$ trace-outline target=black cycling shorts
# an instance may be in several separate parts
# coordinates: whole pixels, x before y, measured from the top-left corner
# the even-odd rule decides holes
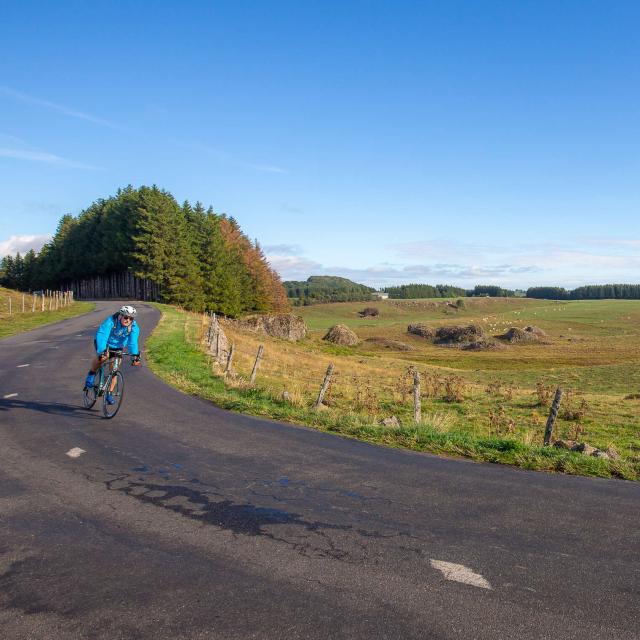
[[[108,349],[108,356],[110,357],[114,357],[118,355],[122,355],[122,349],[118,349],[116,350],[109,348]],[[97,353],[97,341],[94,337],[94,348],[97,354],[98,355],[102,355]]]

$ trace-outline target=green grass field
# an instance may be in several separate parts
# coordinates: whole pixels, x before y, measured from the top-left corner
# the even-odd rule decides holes
[[[370,303],[381,311],[378,318],[359,318],[358,313],[365,305],[361,303],[324,304],[296,309],[310,327],[312,339],[318,340],[332,324],[342,323],[354,330],[363,341],[358,347],[350,349],[351,353],[440,367],[463,374],[470,379],[482,383],[491,378],[514,384],[532,386],[541,378],[551,384],[561,384],[588,393],[623,395],[640,391],[640,301],[585,301],[557,302],[514,298],[508,299],[466,298],[465,309],[457,311],[444,300],[392,300]],[[500,351],[473,352],[439,347],[421,338],[407,333],[407,324],[421,322],[434,327],[457,324],[480,324],[489,335],[499,335],[511,327],[537,326],[547,333],[546,344],[514,345]],[[402,341],[416,350],[407,352],[395,352],[365,340],[378,337]]]
[[[601,301],[560,303],[512,299],[466,299],[466,308],[459,312],[441,301],[386,301],[374,304],[381,311],[378,318],[359,319],[363,303],[326,304],[299,309],[311,329],[309,337],[297,344],[243,331],[229,321],[223,327],[236,346],[233,375],[224,380],[219,369],[211,366],[201,348],[203,317],[163,307],[164,319],[149,342],[149,359],[158,374],[187,392],[209,398],[223,407],[301,424],[381,444],[516,465],[525,468],[631,479],[640,479],[640,400],[624,398],[639,391],[638,366],[640,303]],[[408,322],[423,322],[430,325],[481,323],[490,335],[499,335],[512,326],[536,325],[549,334],[543,344],[511,345],[500,351],[468,352],[438,346],[406,332]],[[622,458],[615,462],[541,446],[549,399],[540,402],[535,383],[543,384],[549,394],[560,384],[567,392],[554,437],[576,439],[602,449],[613,446]],[[336,347],[321,340],[327,328],[338,322],[349,325],[364,340],[357,347]],[[407,376],[409,366],[423,373],[422,422],[415,426]],[[328,363],[333,362],[336,371],[324,412],[311,410]],[[258,344],[266,346],[255,387],[250,387],[247,382]],[[396,351],[365,340],[372,337],[398,340],[412,346],[414,351]],[[400,420],[400,428],[382,428],[380,419],[394,415]],[[445,386],[457,379],[457,398],[446,397]],[[286,389],[291,400],[281,398]]]
[[[45,311],[42,311],[41,299],[37,300],[36,308],[33,312],[32,297],[31,295],[0,287],[0,338],[6,337],[36,328],[42,325],[55,322],[91,311],[96,306],[92,303],[84,302],[74,302],[69,306],[62,306],[56,310],[49,310],[49,301],[47,300],[45,306]],[[22,311],[23,297],[24,295],[25,312]],[[9,311],[9,299],[11,299],[11,315]]]

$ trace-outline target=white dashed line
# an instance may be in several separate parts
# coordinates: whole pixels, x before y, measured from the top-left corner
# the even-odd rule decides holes
[[[66,455],[72,458],[76,458],[80,457],[83,453],[86,453],[86,451],[78,447],[75,447],[66,452]]]
[[[3,398],[6,399],[18,396],[18,393],[13,393],[5,395],[4,394]]]
[[[430,559],[431,566],[442,572],[445,579],[463,583],[473,586],[486,589],[492,589],[491,585],[484,577],[479,574],[475,573],[470,569],[463,565]]]
[[[20,364],[22,365],[17,365],[17,368],[22,368],[31,366],[28,364]]]

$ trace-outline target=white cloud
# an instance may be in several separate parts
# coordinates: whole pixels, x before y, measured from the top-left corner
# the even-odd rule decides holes
[[[609,282],[638,282],[640,271],[640,256],[634,240],[608,239],[602,238],[596,247],[568,243],[564,246],[529,243],[511,247],[503,246],[500,251],[485,252],[486,246],[460,243],[456,241],[442,241],[439,246],[430,242],[418,242],[395,245],[389,248],[406,248],[407,252],[397,260],[358,268],[324,264],[305,257],[301,247],[294,245],[274,245],[267,248],[268,259],[283,279],[303,280],[312,275],[336,275],[376,287],[414,282],[452,284],[469,288],[477,284],[495,284],[509,288],[523,288],[542,285],[556,285],[571,288],[582,285]],[[415,254],[419,255],[423,260],[410,260]],[[436,248],[433,252],[424,249]]]
[[[269,245],[262,247],[266,254],[271,254],[275,256],[288,256],[299,255],[303,253],[303,249],[300,245],[290,244],[281,244],[277,245]]]
[[[301,246],[284,244],[265,247],[265,253],[270,264],[279,274],[283,280],[304,280],[313,275],[332,275],[344,277],[375,287],[413,282],[442,282],[467,285],[477,284],[480,280],[495,282],[505,278],[519,278],[523,275],[537,272],[541,269],[534,265],[525,265],[505,264],[484,266],[450,263],[418,264],[403,265],[384,263],[361,268],[338,266],[325,266],[319,262],[305,258]]]
[[[250,167],[258,171],[270,173],[277,173],[282,174],[289,173],[284,169],[273,165],[251,164]]]
[[[42,107],[62,114],[71,117],[115,129],[120,128],[110,121],[55,103],[28,95],[5,86],[0,86],[0,93],[14,99],[24,103]]]
[[[20,149],[0,147],[0,156],[17,159],[44,163],[52,165],[90,170],[100,170],[98,167],[67,159],[51,153],[26,149]]]
[[[321,264],[300,256],[288,255],[278,255],[267,253],[266,256],[269,263],[274,270],[280,275],[283,280],[298,280],[305,279],[311,275],[318,275],[324,270]]]
[[[41,249],[43,245],[51,239],[51,235],[11,235],[8,240],[0,242],[0,257],[3,257],[7,255],[14,255],[19,252],[19,253],[23,254],[32,249],[37,252]]]

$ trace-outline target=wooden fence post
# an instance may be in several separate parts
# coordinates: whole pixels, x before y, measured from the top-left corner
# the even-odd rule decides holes
[[[421,422],[421,386],[420,373],[415,369],[413,379],[413,388],[414,410],[414,420],[417,425]]]
[[[35,312],[35,309],[37,297],[34,293],[32,296],[33,297],[32,304],[32,313]]]
[[[263,355],[264,349],[263,345],[260,345],[257,353],[256,358],[251,375],[250,380],[250,384],[253,385],[255,381],[255,379],[260,361]]]
[[[544,436],[544,446],[548,446],[550,444],[553,430],[562,398],[563,393],[561,388],[557,388],[555,394],[550,410],[549,416],[546,425]]]
[[[232,342],[228,355],[226,364],[224,372],[226,374],[230,372],[231,370],[232,362],[235,348],[235,344],[236,343]]]
[[[22,297],[22,313],[26,312],[25,311],[25,295],[23,292]]]
[[[216,314],[211,312],[210,316],[208,329],[207,334],[207,346],[209,350],[212,344],[216,321]]]
[[[13,315],[12,314],[12,300],[10,296],[9,298],[9,316]]]
[[[315,409],[318,409],[322,406],[325,395],[330,383],[334,368],[333,362],[328,367],[316,402],[314,406]]]

